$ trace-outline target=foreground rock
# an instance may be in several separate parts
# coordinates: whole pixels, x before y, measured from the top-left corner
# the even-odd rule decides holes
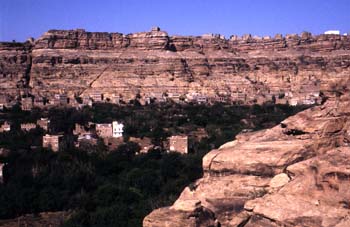
[[[311,108],[287,119],[274,128],[252,133],[240,134],[234,142],[227,143],[217,150],[212,151],[203,158],[204,177],[185,189],[173,206],[156,210],[147,216],[144,221],[144,227],[159,226],[172,225],[172,223],[187,223],[182,226],[211,226],[206,224],[186,222],[191,212],[186,209],[200,204],[204,210],[213,212],[212,220],[213,226],[278,227],[286,226],[329,227],[349,226],[350,202],[350,110],[348,97],[343,97],[336,100],[330,100],[325,105]],[[183,217],[164,214],[171,213],[176,214],[182,211]]]

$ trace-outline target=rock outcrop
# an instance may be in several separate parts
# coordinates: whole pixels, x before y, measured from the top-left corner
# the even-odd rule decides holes
[[[327,101],[324,105],[313,107],[287,119],[271,129],[238,135],[235,141],[227,143],[218,149],[210,152],[203,159],[204,176],[191,185],[185,188],[176,202],[172,206],[155,210],[144,219],[143,227],[172,226],[173,222],[184,223],[188,226],[277,227],[290,227],[294,226],[315,227],[337,227],[350,225],[350,111],[350,97],[346,95]],[[202,215],[195,215],[197,222],[189,224],[189,218],[194,216],[194,207],[200,207],[207,212],[213,212],[213,216],[205,216],[207,223],[208,218],[212,218],[210,225],[201,225]]]
[[[247,35],[241,37],[233,36],[228,40],[219,35],[187,36],[171,36],[157,27],[148,32],[143,32],[125,35],[118,33],[88,32],[82,29],[72,30],[50,30],[34,42],[18,43],[0,43],[0,66],[1,92],[14,98],[20,94],[28,93],[38,98],[52,99],[55,94],[66,93],[71,99],[75,96],[90,97],[95,93],[102,94],[105,100],[113,100],[117,97],[127,101],[134,98],[138,94],[142,97],[157,97],[164,93],[181,95],[197,93],[210,97],[223,97],[230,100],[246,103],[260,103],[275,99],[277,103],[309,104],[319,100],[320,93],[327,94],[349,79],[350,53],[350,36],[336,35],[323,35],[313,36],[308,33],[293,35],[260,38]]]

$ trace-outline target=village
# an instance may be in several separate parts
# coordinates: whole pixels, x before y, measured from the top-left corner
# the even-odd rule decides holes
[[[51,123],[49,118],[41,118],[34,122],[20,123],[20,130],[24,133],[28,133],[34,130],[41,129],[44,133],[41,138],[42,142],[41,147],[51,150],[53,152],[57,152],[64,151],[72,147],[85,149],[90,146],[97,146],[98,141],[102,141],[107,150],[110,151],[116,150],[119,146],[125,143],[124,130],[124,125],[122,122],[114,121],[107,123],[97,123],[89,122],[84,125],[77,123],[75,123],[73,131],[69,133],[60,132],[56,133],[52,133]],[[168,152],[177,152],[181,154],[188,154],[188,135],[182,134],[169,136],[166,141],[163,141],[162,147]],[[155,147],[150,138],[145,137],[141,138],[133,137],[127,137],[128,142],[132,142],[138,145],[140,148],[138,154],[146,153]],[[7,121],[0,122],[0,133],[11,133],[15,128],[11,126],[11,122]],[[6,163],[0,163],[0,182],[2,181],[3,175],[3,168]],[[0,147],[0,156],[6,153],[7,149]],[[31,146],[31,150],[35,150],[38,146]],[[25,111],[29,110],[26,108],[21,108]]]
[[[75,138],[74,146],[78,148],[85,144],[97,145],[98,138],[101,138],[110,151],[114,149],[119,145],[123,143],[123,137],[124,127],[123,123],[119,123],[117,120],[110,123],[95,123],[89,122],[87,126],[78,124],[75,124],[75,129],[72,131]],[[67,143],[64,133],[50,134],[50,120],[46,118],[41,118],[35,123],[22,123],[20,127],[22,131],[27,132],[34,129],[39,128],[45,131],[45,135],[42,136],[42,147],[50,149],[55,152],[63,150],[67,147]],[[168,151],[177,152],[184,154],[188,154],[188,136],[184,135],[176,135],[168,138],[166,145]],[[150,139],[141,139],[132,137],[128,140],[138,143],[141,147],[140,153],[144,153],[153,148]],[[0,127],[0,133],[11,131],[11,124],[5,120]]]
[[[14,182],[19,182],[25,189],[26,197],[35,196],[41,199],[39,211],[56,210],[64,210],[66,205],[76,194],[77,189],[93,183],[92,189],[83,189],[94,193],[99,188],[109,187],[106,182],[113,182],[126,190],[125,193],[133,195],[133,190],[163,201],[163,196],[176,193],[189,183],[202,176],[201,161],[206,153],[233,139],[238,133],[246,133],[275,125],[287,116],[301,110],[302,106],[294,106],[270,103],[263,105],[234,105],[217,102],[212,105],[202,105],[202,103],[178,103],[173,101],[155,102],[143,105],[133,104],[116,104],[100,101],[76,108],[68,104],[67,97],[61,96],[65,98],[50,108],[25,107],[18,105],[0,111],[0,187],[9,187]],[[55,196],[50,197],[50,204],[45,199],[45,190],[54,191]],[[5,210],[5,214],[11,217],[11,210]],[[41,189],[43,180],[48,187]],[[136,198],[139,203],[146,203],[140,198]],[[208,100],[201,96],[200,102]],[[13,202],[8,203],[12,206],[18,206]],[[69,197],[63,197],[67,192]]]
[[[160,142],[156,142],[151,137],[136,135],[125,135],[125,121],[112,116],[108,120],[102,119],[97,122],[90,121],[82,123],[75,122],[70,131],[62,131],[52,130],[52,124],[50,117],[43,117],[30,122],[21,122],[18,129],[27,134],[32,130],[41,129],[44,134],[40,137],[41,143],[31,146],[31,150],[40,147],[58,152],[73,148],[78,149],[87,149],[98,146],[99,142],[103,144],[109,152],[116,150],[120,145],[130,142],[137,144],[140,148],[138,153],[142,154],[160,146],[163,149],[168,152],[178,152],[181,154],[188,154],[190,149],[189,141],[194,139],[198,143],[204,138],[208,137],[208,131],[200,127],[194,131],[188,130],[181,130],[176,132],[166,133],[167,138],[162,138]],[[0,96],[0,113],[6,111],[17,108],[24,113],[30,113],[34,110],[40,110],[44,112],[48,112],[52,109],[58,108],[58,110],[73,109],[78,112],[86,108],[94,108],[100,105],[110,105],[122,108],[130,108],[140,106],[165,105],[173,105],[184,106],[189,105],[210,107],[217,104],[230,106],[245,103],[247,100],[247,93],[245,89],[234,93],[223,93],[219,96],[209,96],[199,93],[194,93],[184,94],[167,92],[159,93],[152,93],[152,95],[138,95],[128,103],[124,101],[121,95],[110,95],[99,92],[93,92],[82,98],[70,97],[66,92],[62,91],[54,95],[51,99],[22,95],[20,101],[12,100],[5,96]],[[306,86],[302,89],[312,92],[312,96],[308,97],[301,103],[290,93],[284,93],[278,96],[270,96],[271,104],[288,104],[295,106],[300,104],[309,105],[315,104],[321,101],[319,94],[319,85],[311,82],[310,86]],[[0,133],[10,133],[14,128],[11,121],[3,120],[0,119]],[[176,114],[169,119],[173,118],[176,119]],[[265,89],[262,85],[260,89]],[[61,122],[61,124],[66,124],[66,122]],[[263,103],[263,99],[259,101]]]
[[[15,97],[4,94],[0,94],[0,110],[11,108],[17,104],[22,110],[29,111],[34,108],[46,109],[59,106],[62,107],[72,107],[77,109],[81,109],[85,106],[91,106],[95,103],[108,103],[122,106],[130,104],[139,105],[148,105],[152,103],[158,103],[173,102],[181,104],[199,104],[212,105],[216,103],[231,104],[238,104],[251,105],[256,104],[261,105],[267,102],[273,102],[276,104],[286,104],[294,106],[299,105],[306,105],[319,104],[321,101],[321,81],[311,74],[303,82],[295,86],[291,75],[281,76],[281,81],[285,87],[272,87],[265,84],[266,78],[261,76],[246,76],[245,78],[235,77],[223,80],[219,87],[214,91],[186,91],[170,86],[169,87],[163,86],[161,89],[138,91],[123,90],[119,92],[102,91],[94,89],[89,90],[80,95],[64,89],[58,89],[55,93],[51,93],[47,95],[33,95],[30,91],[25,89]],[[234,90],[230,89],[235,86]]]
[[[98,91],[92,92],[86,95],[79,97],[68,95],[66,91],[61,91],[58,93],[53,95],[53,97],[36,97],[26,93],[21,96],[20,101],[9,96],[5,95],[0,95],[0,109],[9,108],[19,104],[22,110],[29,111],[34,108],[49,108],[57,106],[73,107],[79,109],[85,106],[91,106],[95,103],[109,103],[119,105],[125,105],[131,103],[135,104],[135,100],[139,105],[145,105],[153,103],[161,103],[168,102],[185,103],[212,104],[216,102],[229,103],[230,97],[226,95],[216,96],[210,97],[206,95],[198,93],[183,94],[177,93],[158,92],[154,92],[150,95],[146,95],[142,96],[138,94],[133,98],[131,97],[124,97],[120,94],[106,94]]]

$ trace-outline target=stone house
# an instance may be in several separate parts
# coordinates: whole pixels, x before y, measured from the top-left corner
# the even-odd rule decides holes
[[[156,32],[160,31],[160,27],[156,26],[151,28],[151,32]]]
[[[196,102],[200,104],[203,103],[207,103],[208,99],[207,100],[207,96],[200,94],[196,96],[195,97]]]
[[[24,123],[20,125],[21,129],[21,130],[26,131],[30,131],[31,129],[35,129],[36,128],[36,124],[32,123]]]
[[[231,99],[235,101],[244,101],[242,102],[246,101],[247,97],[247,95],[243,92],[238,92],[240,91],[231,93]],[[222,100],[225,101],[225,99]],[[224,97],[219,97],[222,98]]]
[[[294,106],[298,105],[299,99],[297,98],[292,98],[288,100],[289,105]]]
[[[107,123],[103,124],[96,124],[96,132],[99,137],[104,138],[113,137],[113,133],[112,124],[110,123],[105,124]]]
[[[42,118],[38,120],[37,121],[37,125],[42,128],[46,131],[50,130],[49,129],[50,124],[50,120],[49,120],[46,118]]]
[[[180,102],[180,100],[181,94],[177,93],[170,93],[168,94],[168,98],[169,98],[175,102]]]
[[[86,105],[92,106],[92,101],[90,97],[85,95],[85,96],[82,97],[82,102],[85,106]]]
[[[54,97],[53,104],[56,105],[67,105],[69,103],[69,99],[67,95],[68,94],[55,94]]]
[[[35,97],[33,105],[39,107],[44,107],[46,103],[44,98],[42,97],[37,97],[39,96]]]
[[[218,102],[222,103],[226,102],[227,98],[222,96],[215,95],[215,96],[210,97],[210,103],[214,103]]]
[[[188,136],[185,136],[180,135],[176,136],[171,136],[169,139],[169,151],[182,153],[183,154],[187,154],[188,152]]]
[[[104,138],[109,138],[111,137],[118,138],[123,136],[123,130],[124,126],[123,124],[118,122],[119,121],[113,121],[112,123],[102,124],[96,124],[96,132],[99,137]]]
[[[11,106],[11,102],[9,97],[5,95],[0,95],[0,108],[3,109],[4,109],[5,106],[7,108]]]
[[[161,92],[152,92],[150,96],[151,98],[155,99],[156,102],[166,102],[167,100],[166,94]]]
[[[119,95],[114,95],[113,97],[112,95],[111,102],[118,105],[119,105],[122,99],[121,98]]]
[[[22,98],[21,101],[21,108],[22,110],[26,110],[27,111],[32,109],[34,105],[34,103],[32,97],[25,97],[27,98]]]
[[[88,126],[78,124],[77,122],[75,125],[75,127],[72,134],[78,136],[77,141],[75,144],[76,147],[80,147],[82,143],[88,143],[94,145],[98,144],[97,143],[97,137],[95,132],[95,128],[94,128],[96,125],[90,122],[89,122]]]
[[[52,151],[56,152],[62,150],[62,149],[64,145],[63,135],[51,135],[47,134],[43,136],[43,146],[44,148],[48,148],[52,149]]]
[[[0,132],[9,132],[11,130],[11,126],[6,120],[1,126],[0,128]]]
[[[287,104],[288,103],[288,99],[284,98],[277,98],[275,102],[275,104]]]

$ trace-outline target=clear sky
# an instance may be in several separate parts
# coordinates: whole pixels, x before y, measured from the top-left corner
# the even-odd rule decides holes
[[[228,37],[233,34],[241,35],[247,33],[254,35],[267,35],[297,33],[304,31],[309,31],[316,35],[328,30],[339,30],[343,33],[350,32],[350,0],[171,0],[44,0],[0,0],[0,41],[23,41],[30,37],[36,38],[49,29],[70,29],[83,28],[89,31],[121,32],[125,34],[149,30],[156,25],[160,27],[171,35],[200,35],[206,33],[220,33]]]

